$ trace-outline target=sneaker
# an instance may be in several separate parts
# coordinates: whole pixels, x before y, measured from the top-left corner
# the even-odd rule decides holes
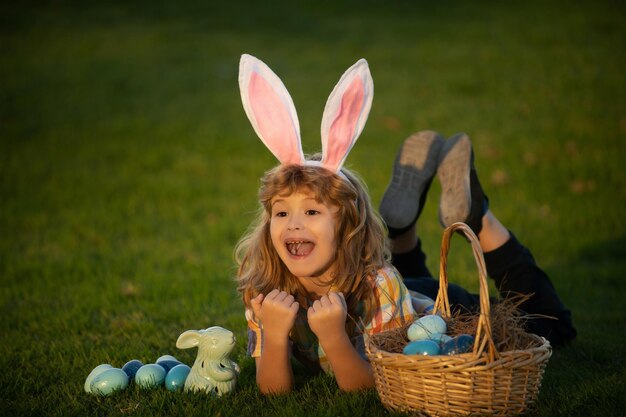
[[[388,228],[391,238],[409,229],[417,220],[423,208],[426,199],[426,195],[436,171],[440,150],[444,142],[443,136],[433,131],[422,131],[413,134],[405,140],[395,159],[391,180],[382,198],[379,211]]]
[[[477,236],[482,228],[482,219],[488,208],[488,200],[481,187],[474,165],[474,155],[470,139],[465,133],[460,133],[445,141],[441,151],[437,172],[442,188],[439,209],[439,220],[443,227],[447,227],[456,222],[465,222]]]

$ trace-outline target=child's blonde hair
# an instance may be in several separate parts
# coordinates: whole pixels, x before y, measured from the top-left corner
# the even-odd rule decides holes
[[[331,284],[334,290],[342,292],[347,302],[348,312],[354,319],[369,322],[376,301],[374,297],[375,278],[379,269],[389,262],[390,252],[386,236],[386,230],[381,219],[373,208],[365,185],[356,175],[344,167],[341,171],[346,178],[320,167],[308,165],[280,165],[265,173],[261,181],[259,196],[260,208],[252,225],[236,246],[235,255],[238,265],[238,289],[246,306],[250,307],[250,300],[260,293],[266,294],[277,288],[293,295],[307,296],[304,288],[284,264],[273,246],[270,235],[271,202],[274,197],[288,195],[298,191],[311,192],[320,203],[339,207],[335,231],[336,255],[333,263]],[[362,300],[365,304],[360,306]]]

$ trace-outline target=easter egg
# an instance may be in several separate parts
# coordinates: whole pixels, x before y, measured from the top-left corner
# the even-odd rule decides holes
[[[96,376],[91,383],[91,392],[98,395],[106,396],[118,391],[124,390],[129,385],[129,377],[122,369],[116,368],[110,368],[105,370]]]
[[[445,355],[453,355],[465,353],[472,351],[474,342],[474,337],[466,334],[462,334],[453,338],[453,339],[447,342],[442,346],[441,353]]]
[[[166,371],[162,366],[155,364],[147,364],[138,369],[135,375],[135,383],[142,388],[147,389],[155,388],[163,384],[166,376]]]
[[[91,393],[91,384],[94,378],[101,373],[108,369],[114,368],[109,364],[101,364],[94,368],[87,377],[84,384],[84,391],[87,393]]]
[[[404,347],[403,352],[406,355],[438,355],[440,352],[439,344],[431,340],[418,340],[411,342]]]
[[[140,361],[136,359],[127,362],[122,368],[123,371],[127,374],[130,379],[133,379],[138,369],[142,367],[144,364]]]
[[[156,363],[165,369],[166,373],[168,372],[174,367],[182,363],[176,360],[162,360]]]
[[[430,334],[429,340],[432,340],[441,345],[447,342],[452,339],[452,337],[446,334],[439,333],[435,333],[431,335]]]
[[[431,335],[438,333],[445,334],[447,327],[445,322],[439,315],[427,315],[418,319],[413,323],[412,323],[407,332],[408,339],[412,341],[429,339]]]
[[[189,375],[191,368],[184,364],[179,364],[170,369],[170,370],[167,374],[165,381],[166,388],[170,391],[177,391],[183,388],[188,375]]]
[[[156,361],[157,364],[162,361],[167,361],[167,360],[171,361],[175,361],[180,363],[174,356],[170,355],[161,355]]]

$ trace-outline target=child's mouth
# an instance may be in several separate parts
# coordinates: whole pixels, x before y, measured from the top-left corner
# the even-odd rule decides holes
[[[286,247],[289,253],[294,256],[305,256],[309,254],[313,250],[314,246],[313,242],[307,241],[300,240],[296,241],[290,241],[286,242]]]

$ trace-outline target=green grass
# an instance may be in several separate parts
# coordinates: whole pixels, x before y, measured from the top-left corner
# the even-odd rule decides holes
[[[387,183],[394,155],[403,138],[417,129],[436,129],[447,135],[466,130],[473,138],[479,172],[495,213],[531,249],[573,311],[580,338],[572,345],[556,351],[549,362],[535,416],[617,416],[625,413],[626,223],[623,217],[626,200],[626,76],[626,9],[618,2],[552,2],[398,2],[350,1],[324,5],[314,2],[236,5],[208,2],[109,2],[102,5],[65,2],[13,2],[0,8],[0,335],[1,415],[282,415],[286,416],[389,415],[373,392],[342,394],[332,379],[298,370],[298,391],[285,397],[263,398],[254,385],[254,362],[245,357],[246,336],[243,309],[235,291],[232,249],[252,219],[259,176],[276,162],[254,134],[242,110],[236,79],[240,53],[250,53],[264,60],[283,78],[298,108],[305,151],[319,151],[319,125],[325,99],[343,71],[360,57],[368,58],[377,90],[368,125],[347,163],[365,178],[376,205]],[[121,366],[133,357],[149,363],[167,352],[190,364],[196,352],[176,350],[175,341],[182,331],[220,325],[234,331],[239,339],[234,357],[244,368],[235,394],[222,399],[132,388],[108,398],[89,397],[81,390],[86,375],[100,362]],[[438,187],[436,183],[419,224],[431,271],[437,271],[441,229],[436,216]],[[475,288],[476,274],[469,248],[457,242],[451,255],[452,280]]]

